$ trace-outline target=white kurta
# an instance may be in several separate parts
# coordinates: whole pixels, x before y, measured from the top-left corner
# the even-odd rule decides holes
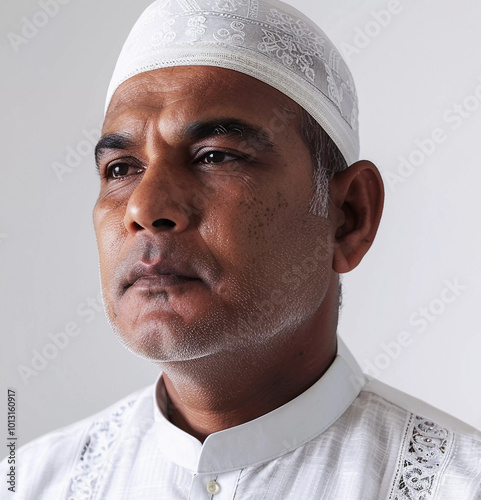
[[[152,386],[126,398],[99,414],[33,441],[19,451],[17,463],[17,492],[10,494],[4,486],[0,491],[1,498],[20,500],[154,499],[167,500],[379,500],[468,500],[481,499],[481,436],[474,429],[376,381],[369,382],[361,388],[362,375],[343,345],[332,365],[320,380],[300,396],[270,413],[245,424],[210,435],[203,443],[171,424],[166,417],[166,394],[161,378]],[[6,477],[6,461],[0,465],[1,477]],[[412,408],[423,411],[422,417],[412,412]]]

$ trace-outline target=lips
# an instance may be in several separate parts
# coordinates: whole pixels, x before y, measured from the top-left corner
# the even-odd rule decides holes
[[[193,281],[201,281],[198,275],[191,270],[188,266],[171,263],[163,261],[153,264],[148,264],[141,262],[137,262],[133,267],[129,273],[123,287],[124,291],[131,287],[146,288],[150,289],[155,288],[163,288],[182,284]]]

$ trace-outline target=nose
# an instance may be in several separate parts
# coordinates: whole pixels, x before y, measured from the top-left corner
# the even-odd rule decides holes
[[[186,193],[179,183],[170,178],[168,174],[162,172],[152,166],[147,168],[142,178],[131,194],[129,198],[124,218],[124,224],[127,230],[133,234],[143,230],[156,234],[163,231],[182,232],[189,226],[189,215],[184,201]]]

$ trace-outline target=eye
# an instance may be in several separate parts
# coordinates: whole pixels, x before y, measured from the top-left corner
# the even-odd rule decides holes
[[[212,151],[203,156],[202,161],[203,159],[203,163],[220,163],[224,161],[226,161],[226,157],[230,156],[230,157],[234,158],[233,155],[229,155],[225,152],[221,151]]]
[[[118,162],[120,163],[115,163],[110,165],[106,170],[106,177],[109,178],[118,179],[122,178],[142,172],[142,168],[138,166],[123,162]]]
[[[199,156],[198,162],[204,164],[217,164],[227,162],[234,161],[239,159],[239,157],[233,154],[229,153],[225,151],[218,150],[214,150],[206,153],[200,157]]]

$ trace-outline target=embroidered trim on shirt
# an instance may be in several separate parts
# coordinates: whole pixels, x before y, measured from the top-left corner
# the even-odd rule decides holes
[[[452,434],[446,429],[427,419],[411,415],[407,428],[392,491],[389,500],[431,500],[435,491],[436,484],[447,461],[452,444]]]
[[[109,465],[108,454],[118,437],[135,401],[131,400],[119,407],[111,414],[109,418],[97,421],[92,424],[89,430],[85,444],[78,462],[74,470],[70,486],[70,494],[67,500],[91,500],[95,492],[99,482],[99,478],[105,473],[105,468]]]

